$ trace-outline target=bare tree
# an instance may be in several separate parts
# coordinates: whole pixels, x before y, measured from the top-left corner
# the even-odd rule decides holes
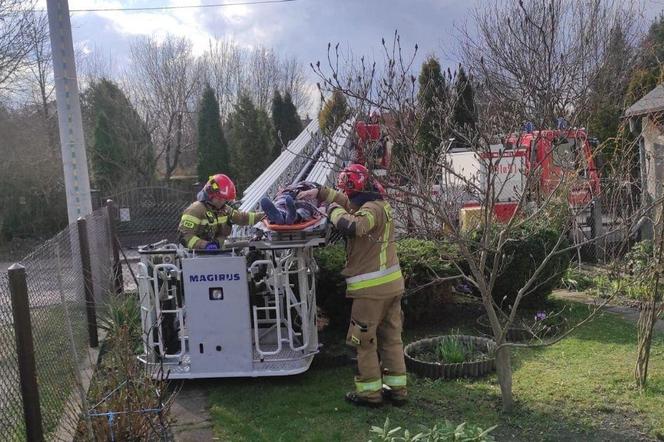
[[[162,166],[164,177],[168,180],[178,167],[181,154],[186,150],[193,149],[195,142],[194,128],[195,124],[194,114],[200,86],[200,66],[192,53],[192,43],[185,38],[167,36],[162,43],[152,38],[142,38],[134,40],[130,47],[131,69],[128,73],[130,88],[130,94],[138,110],[143,116],[152,134],[158,165]]]
[[[592,88],[602,66],[616,54],[610,54],[611,32],[619,28],[632,41],[635,35],[637,13],[634,2],[623,2],[619,0],[537,0],[531,1],[495,0],[490,7],[483,3],[474,10],[471,22],[473,27],[462,30],[460,41],[463,63],[473,69],[473,73],[480,83],[490,83],[492,87],[480,89],[488,95],[485,100],[510,115],[518,115],[523,120],[533,121],[538,128],[550,126],[561,116],[576,124],[572,117],[580,116],[579,108],[586,106]],[[630,74],[625,70],[611,73],[619,79]]]
[[[214,39],[210,41],[208,50],[204,55],[202,61],[204,68],[204,74],[208,83],[215,89],[219,101],[220,113],[222,121],[225,121],[242,89],[244,73],[243,66],[245,62],[245,53],[234,40],[226,39]]]
[[[251,96],[252,100],[258,108],[267,111],[270,109],[271,102],[274,90],[277,86],[280,74],[280,68],[278,59],[274,51],[263,46],[259,46],[251,51],[248,61],[249,74],[246,82],[244,86],[246,92]]]
[[[49,151],[54,160],[59,161],[60,151],[57,141],[57,129],[55,123],[54,89],[52,59],[48,29],[48,18],[46,14],[40,14],[34,13],[31,17],[26,30],[26,38],[30,45],[29,51],[26,55],[20,78],[20,83],[24,84],[25,91],[31,104],[39,106],[42,119],[41,129],[47,135]]]
[[[111,51],[106,52],[95,44],[89,51],[76,51],[76,61],[79,73],[79,80],[82,84],[81,90],[90,85],[103,79],[111,79],[116,77],[113,67],[115,61]],[[121,80],[126,80],[120,72],[119,76]]]
[[[390,200],[397,210],[395,219],[405,219],[410,212],[410,234],[438,242],[442,251],[453,249],[453,253],[431,258],[448,260],[456,265],[459,277],[478,292],[497,346],[496,358],[497,372],[505,411],[513,410],[511,351],[514,347],[551,345],[594,316],[601,306],[591,309],[584,319],[552,338],[535,325],[530,328],[533,339],[528,343],[515,343],[507,339],[508,332],[519,316],[522,305],[539,290],[552,284],[560,275],[560,267],[576,247],[601,240],[598,236],[571,245],[569,241],[579,233],[575,230],[578,220],[602,194],[591,175],[597,150],[589,147],[585,133],[573,130],[562,136],[551,131],[537,131],[527,134],[521,132],[521,115],[504,112],[490,112],[492,101],[479,111],[475,126],[456,124],[453,117],[455,104],[460,98],[450,89],[449,99],[432,102],[431,109],[423,109],[417,99],[416,79],[412,71],[414,55],[404,54],[397,34],[391,44],[384,44],[383,72],[379,73],[374,63],[368,64],[362,59],[352,67],[340,59],[337,51],[328,50],[328,62],[314,66],[324,92],[339,90],[345,94],[355,115],[362,116],[371,108],[382,110],[383,123],[399,153],[397,160],[386,176],[375,175],[387,189]],[[456,138],[475,167],[464,171],[451,150],[452,144],[441,146],[441,156],[433,158],[417,146],[418,132],[423,129],[423,115],[437,115],[437,139]],[[533,256],[519,274],[511,275],[513,293],[509,299],[498,291],[498,282],[519,252],[513,245],[541,239],[536,232],[546,230],[547,240],[540,243],[537,256]],[[534,144],[547,143],[551,147],[541,150],[547,157],[554,156],[560,167],[553,177],[544,173],[541,156],[534,161],[520,140],[526,136],[531,137]],[[626,240],[631,227],[642,214],[637,211],[623,215],[607,233]],[[501,76],[495,86],[499,98],[508,103],[520,103],[523,97],[519,88],[507,88]],[[539,98],[547,109],[556,109],[560,96],[545,95]],[[486,77],[483,86],[488,98],[494,93],[493,77]],[[499,221],[498,215],[507,200],[511,211]],[[615,204],[623,204],[617,192]],[[460,210],[470,202],[472,208]],[[605,180],[620,179],[622,174]]]
[[[51,98],[53,92],[52,69],[52,62],[48,30],[48,17],[44,14],[33,14],[26,29],[26,38],[30,44],[30,48],[25,60],[27,67],[27,75],[31,84],[30,87],[33,97],[33,101],[41,106],[44,118],[48,118],[48,104]]]
[[[34,11],[34,1],[12,0],[0,0],[0,92],[11,92],[13,87],[10,81],[20,70],[25,59],[31,48],[31,43],[28,37]]]
[[[247,93],[258,108],[269,112],[273,94],[275,90],[290,94],[296,107],[301,110],[308,109],[311,102],[311,91],[307,82],[303,65],[294,57],[281,57],[273,50],[262,46],[251,50],[241,47],[237,42],[227,39],[212,39],[209,48],[202,58],[203,69],[205,77],[217,93],[220,104],[220,113],[224,121],[243,92]]]
[[[281,92],[290,94],[294,105],[301,111],[309,109],[311,105],[312,89],[305,77],[304,67],[296,57],[284,58],[281,63],[280,70],[280,74],[277,87]]]

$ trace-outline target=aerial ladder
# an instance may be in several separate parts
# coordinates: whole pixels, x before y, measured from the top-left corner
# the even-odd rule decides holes
[[[313,253],[315,247],[323,247],[328,243],[330,226],[324,216],[317,223],[302,229],[272,231],[265,223],[247,227],[236,227],[220,252],[190,250],[165,241],[140,248],[139,281],[144,350],[139,359],[157,375],[167,373],[169,378],[249,377],[290,375],[307,371],[319,348],[316,317],[316,264]],[[351,160],[351,138],[355,121],[351,118],[337,128],[330,138],[323,136],[316,118],[312,121],[242,194],[240,211],[257,210],[262,197],[275,195],[280,188],[301,181],[309,181],[324,185],[331,185],[337,172]]]

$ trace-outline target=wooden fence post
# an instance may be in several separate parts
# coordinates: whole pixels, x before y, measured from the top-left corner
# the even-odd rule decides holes
[[[85,218],[78,218],[77,223],[82,270],[82,274],[84,279],[84,290],[85,296],[88,331],[89,343],[90,347],[94,348],[98,347],[98,336],[95,303],[91,270],[91,263],[87,229],[87,223]]]
[[[28,293],[25,269],[21,264],[13,264],[8,270],[15,335],[18,365],[26,431],[26,437],[28,441],[44,441],[38,386],[36,376],[36,369]]]
[[[124,291],[124,284],[123,280],[122,267],[119,256],[119,244],[117,240],[116,221],[118,218],[118,210],[112,199],[108,199],[106,203],[108,218],[113,264],[112,262],[113,272],[114,290],[118,295]]]

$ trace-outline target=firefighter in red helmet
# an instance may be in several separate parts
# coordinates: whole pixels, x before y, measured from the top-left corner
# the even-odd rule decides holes
[[[346,277],[347,297],[353,299],[350,323],[347,335],[347,343],[356,348],[358,373],[355,379],[355,390],[346,394],[346,400],[357,405],[378,407],[387,399],[395,405],[402,405],[407,401],[406,370],[401,336],[402,328],[401,298],[404,291],[404,283],[395,246],[395,231],[392,208],[385,199],[385,192],[381,185],[372,179],[367,168],[359,164],[351,164],[339,174],[337,185],[339,192],[327,187],[307,191],[317,193],[319,200],[329,202],[328,217],[333,224],[347,239],[347,256],[346,265],[342,273]]]
[[[180,242],[186,247],[192,249],[204,249],[213,250],[220,249],[224,240],[231,232],[232,224],[243,225],[252,225],[264,218],[264,214],[260,212],[241,212],[229,205],[236,199],[236,192],[235,185],[229,177],[223,174],[212,175],[197,196],[197,200],[188,207],[182,214],[178,230]]]

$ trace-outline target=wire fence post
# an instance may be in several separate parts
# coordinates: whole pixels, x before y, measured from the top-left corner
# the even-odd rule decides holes
[[[16,344],[16,348],[26,430],[26,437],[28,441],[44,441],[38,386],[37,383],[33,341],[25,267],[19,264],[13,264],[8,271]]]
[[[116,221],[118,218],[118,210],[113,200],[109,198],[106,202],[108,220],[113,263],[112,264],[114,290],[118,295],[124,291],[124,285],[121,262],[119,256],[119,248],[117,238],[116,225]]]
[[[87,228],[87,222],[85,218],[78,218],[77,223],[81,261],[82,267],[82,273],[84,281],[84,289],[86,304],[86,308],[88,331],[89,343],[90,347],[94,348],[98,347],[98,337],[95,304],[91,267],[90,251],[89,246]]]

